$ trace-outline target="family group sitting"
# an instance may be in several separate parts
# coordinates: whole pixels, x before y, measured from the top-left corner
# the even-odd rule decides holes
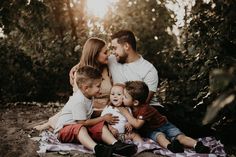
[[[136,41],[133,32],[126,30],[121,30],[111,36],[111,42],[113,54],[110,55],[106,44],[102,39],[93,37],[88,39],[84,45],[80,62],[71,69],[70,74],[70,82],[73,88],[73,94],[63,108],[57,114],[52,117],[45,123],[41,125],[35,126],[35,129],[42,130],[52,128],[60,141],[64,143],[79,143],[93,151],[97,157],[110,157],[113,153],[125,156],[131,156],[137,152],[137,143],[141,145],[143,141],[142,137],[146,137],[155,141],[161,146],[175,153],[179,153],[184,152],[184,146],[192,148],[198,153],[210,153],[209,147],[205,146],[199,141],[197,141],[185,135],[176,127],[168,121],[166,117],[162,115],[152,106],[156,102],[152,100],[154,94],[157,89],[158,81],[158,75],[157,71],[153,65],[142,57],[136,50]],[[124,142],[131,139],[136,144],[129,144]]]

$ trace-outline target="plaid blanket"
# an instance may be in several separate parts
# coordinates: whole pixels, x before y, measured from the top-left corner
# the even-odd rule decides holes
[[[226,155],[223,144],[222,145],[220,141],[218,141],[213,137],[206,137],[197,139],[198,141],[202,141],[204,145],[209,146],[211,150],[211,154],[200,154],[196,153],[193,149],[185,149],[184,153],[173,153],[170,151],[164,148],[160,147],[157,143],[150,139],[144,139],[145,142],[141,145],[138,145],[138,150],[136,155],[144,151],[150,151],[154,153],[154,154],[158,154],[173,157],[225,157]],[[53,133],[49,131],[43,131],[40,135],[39,142],[40,144],[39,149],[37,152],[40,156],[44,156],[47,151],[72,151],[76,150],[81,152],[88,153],[92,154],[93,152],[92,151],[87,149],[82,145],[78,144],[66,143],[61,143]],[[132,141],[127,141],[128,143]]]

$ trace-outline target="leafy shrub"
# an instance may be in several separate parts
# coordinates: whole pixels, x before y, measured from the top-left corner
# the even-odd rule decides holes
[[[0,78],[1,94],[0,99],[3,101],[14,101],[29,100],[32,95],[33,90],[34,78],[32,72],[32,62],[30,57],[26,55],[19,49],[13,45],[11,45],[2,39],[1,38],[0,47],[0,69],[1,73]]]

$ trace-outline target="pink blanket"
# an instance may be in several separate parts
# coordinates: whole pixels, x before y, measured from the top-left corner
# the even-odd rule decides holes
[[[190,149],[185,149],[184,153],[173,153],[170,151],[166,149],[162,148],[155,142],[149,139],[144,139],[145,143],[142,145],[138,145],[138,150],[137,154],[138,154],[144,151],[150,151],[154,153],[155,154],[159,154],[172,157],[221,157],[225,157],[226,155],[223,144],[222,145],[220,141],[218,141],[213,137],[206,137],[204,138],[200,138],[196,140],[202,141],[205,145],[210,147],[212,153],[208,154],[197,154],[194,150]],[[53,133],[49,131],[44,131],[40,134],[40,138],[39,143],[40,141],[39,151],[37,151],[40,156],[43,156],[46,152],[47,151],[68,151],[77,150],[81,152],[87,153],[91,153],[92,154],[93,152],[78,144],[64,143],[59,142],[59,141]],[[130,142],[132,141],[128,141],[126,142]]]

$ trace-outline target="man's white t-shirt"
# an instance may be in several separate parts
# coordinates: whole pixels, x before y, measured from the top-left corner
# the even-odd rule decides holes
[[[113,83],[124,83],[128,81],[142,81],[146,83],[150,91],[156,92],[157,91],[158,81],[158,72],[154,66],[150,62],[146,60],[140,55],[140,57],[139,59],[135,61],[130,63],[126,63],[122,64],[117,62],[116,58],[114,55],[110,55],[108,59],[108,62],[109,70],[112,76]],[[150,105],[159,105],[159,101],[158,103],[154,96],[150,102]]]
[[[84,96],[82,92],[78,89],[77,91],[73,93],[73,94],[69,99],[68,101],[62,109],[58,120],[56,126],[55,131],[53,132],[57,133],[63,126],[70,124],[75,124],[76,122],[74,121],[79,120],[85,120],[90,119],[93,112],[92,104],[92,100],[89,99]]]
[[[103,110],[101,114],[101,116],[105,115],[106,114],[112,114],[113,116],[117,116],[119,118],[119,122],[111,126],[118,130],[119,133],[125,133],[125,124],[128,122],[125,116],[123,116],[119,110],[117,108],[110,105],[107,105]],[[131,113],[131,112],[130,108],[128,108],[130,113]]]
[[[127,81],[144,81],[147,85],[148,86],[150,91],[156,92],[158,83],[158,73],[156,69],[151,63],[146,60],[145,60],[141,55],[139,59],[135,61],[130,63],[126,63],[122,64],[117,62],[116,58],[114,55],[110,55],[108,59],[109,70],[112,76],[113,82],[114,83],[124,83]]]

